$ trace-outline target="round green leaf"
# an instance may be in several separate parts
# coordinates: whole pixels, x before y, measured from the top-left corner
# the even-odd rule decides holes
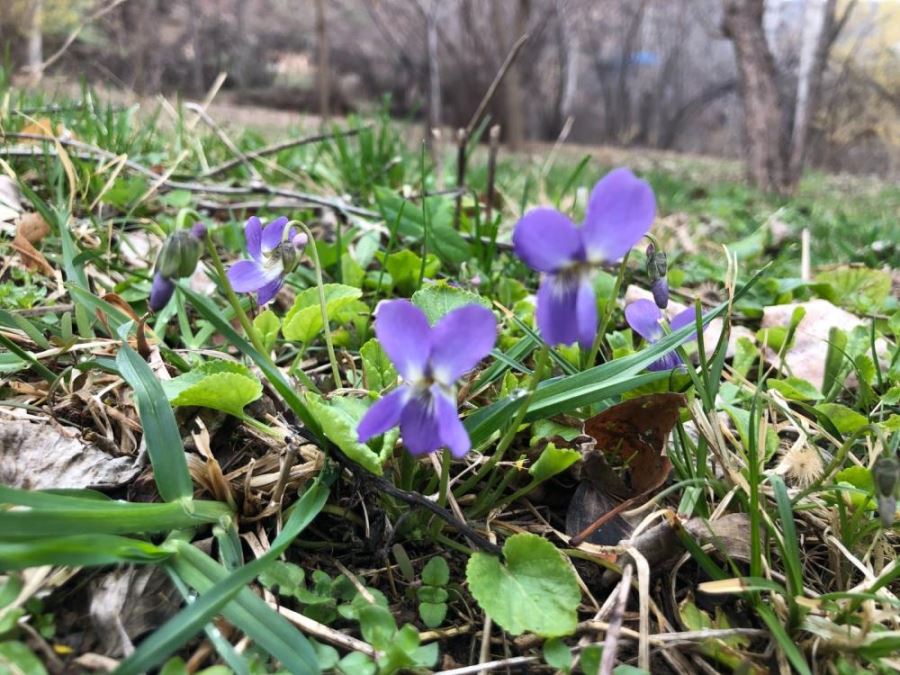
[[[503,548],[506,565],[494,556],[479,552],[472,555],[467,566],[466,575],[470,590],[481,608],[509,634],[518,635],[528,631],[544,637],[555,637],[569,635],[575,630],[581,594],[574,571],[553,544],[541,537],[528,533],[520,533],[509,538]]]

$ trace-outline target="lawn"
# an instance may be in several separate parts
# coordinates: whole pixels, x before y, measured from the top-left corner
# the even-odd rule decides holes
[[[456,147],[418,148],[408,125],[383,117],[343,119],[324,129],[242,127],[183,104],[108,104],[86,89],[72,100],[22,93],[0,80],[0,401],[0,673],[120,672],[208,673],[579,672],[897,672],[900,639],[897,497],[900,492],[900,309],[897,298],[899,188],[873,179],[808,173],[794,199],[771,198],[743,186],[737,163],[630,149],[535,146],[518,155],[490,152],[477,131],[460,172]],[[536,205],[557,209],[585,227],[577,230]]]

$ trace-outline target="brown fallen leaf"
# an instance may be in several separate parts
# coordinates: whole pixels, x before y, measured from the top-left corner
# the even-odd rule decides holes
[[[664,453],[667,437],[679,418],[679,410],[688,403],[682,393],[660,393],[634,398],[611,407],[585,422],[585,433],[595,439],[597,455],[585,461],[585,478],[569,508],[575,514],[570,518],[567,513],[567,533],[573,535],[572,544],[577,546],[583,541],[594,543],[607,543],[620,534],[628,534],[619,514],[640,504],[665,482],[671,470],[671,463]],[[592,536],[605,526],[609,526],[609,531]],[[581,529],[575,530],[576,525],[583,525],[586,521],[591,523]]]
[[[38,271],[48,276],[54,276],[54,269],[40,251],[38,251],[26,237],[19,230],[10,245],[13,249],[18,252],[22,260],[22,264],[28,269],[34,271]]]
[[[39,213],[33,212],[21,214],[16,221],[17,234],[21,234],[27,241],[33,245],[38,243],[50,233],[51,229],[49,225]]]

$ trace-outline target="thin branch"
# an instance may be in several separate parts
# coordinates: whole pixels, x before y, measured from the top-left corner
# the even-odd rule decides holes
[[[493,98],[502,81],[529,37],[527,33],[519,37],[510,50],[481,101],[478,107],[470,120],[465,130],[466,138],[470,138],[480,119]]]
[[[222,163],[201,174],[199,178],[208,178],[224,172],[242,163],[244,159],[255,160],[291,148],[339,137],[348,137],[358,135],[361,131],[370,129],[372,125],[366,125],[358,128],[318,134],[297,139],[292,139],[268,146],[248,153],[244,153],[243,158],[240,156]]]
[[[83,21],[72,31],[58,50],[41,64],[39,72],[42,72],[58,60],[68,49],[74,42],[83,29],[89,24],[95,21],[127,1],[128,0],[113,0],[110,4],[99,9],[90,15]]]

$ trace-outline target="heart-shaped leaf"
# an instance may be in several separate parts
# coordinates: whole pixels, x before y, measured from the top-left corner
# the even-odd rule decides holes
[[[237,363],[221,360],[208,362],[182,375],[163,383],[163,388],[167,397],[173,406],[198,406],[216,409],[238,417],[243,416],[243,407],[260,397],[262,393],[262,386],[247,367]]]
[[[520,533],[509,538],[503,548],[505,564],[494,556],[479,552],[474,553],[468,562],[466,574],[470,590],[481,608],[509,634],[518,635],[528,631],[544,637],[568,636],[575,630],[581,594],[574,571],[553,544],[541,537],[530,533]]]
[[[397,429],[392,429],[385,433],[381,440],[380,452],[376,452],[367,444],[358,442],[357,427],[368,407],[362,399],[336,397],[327,402],[322,398],[313,394],[308,394],[307,401],[310,411],[321,427],[326,437],[340,448],[348,457],[376,475],[382,475],[382,466],[389,457],[399,435]]]
[[[314,287],[305,290],[298,294],[293,306],[285,316],[282,328],[282,333],[287,340],[297,341],[305,344],[312,340],[324,327],[321,310],[318,289]],[[362,295],[362,291],[358,288],[340,284],[324,284],[326,311],[331,322],[336,318],[336,314]]]

